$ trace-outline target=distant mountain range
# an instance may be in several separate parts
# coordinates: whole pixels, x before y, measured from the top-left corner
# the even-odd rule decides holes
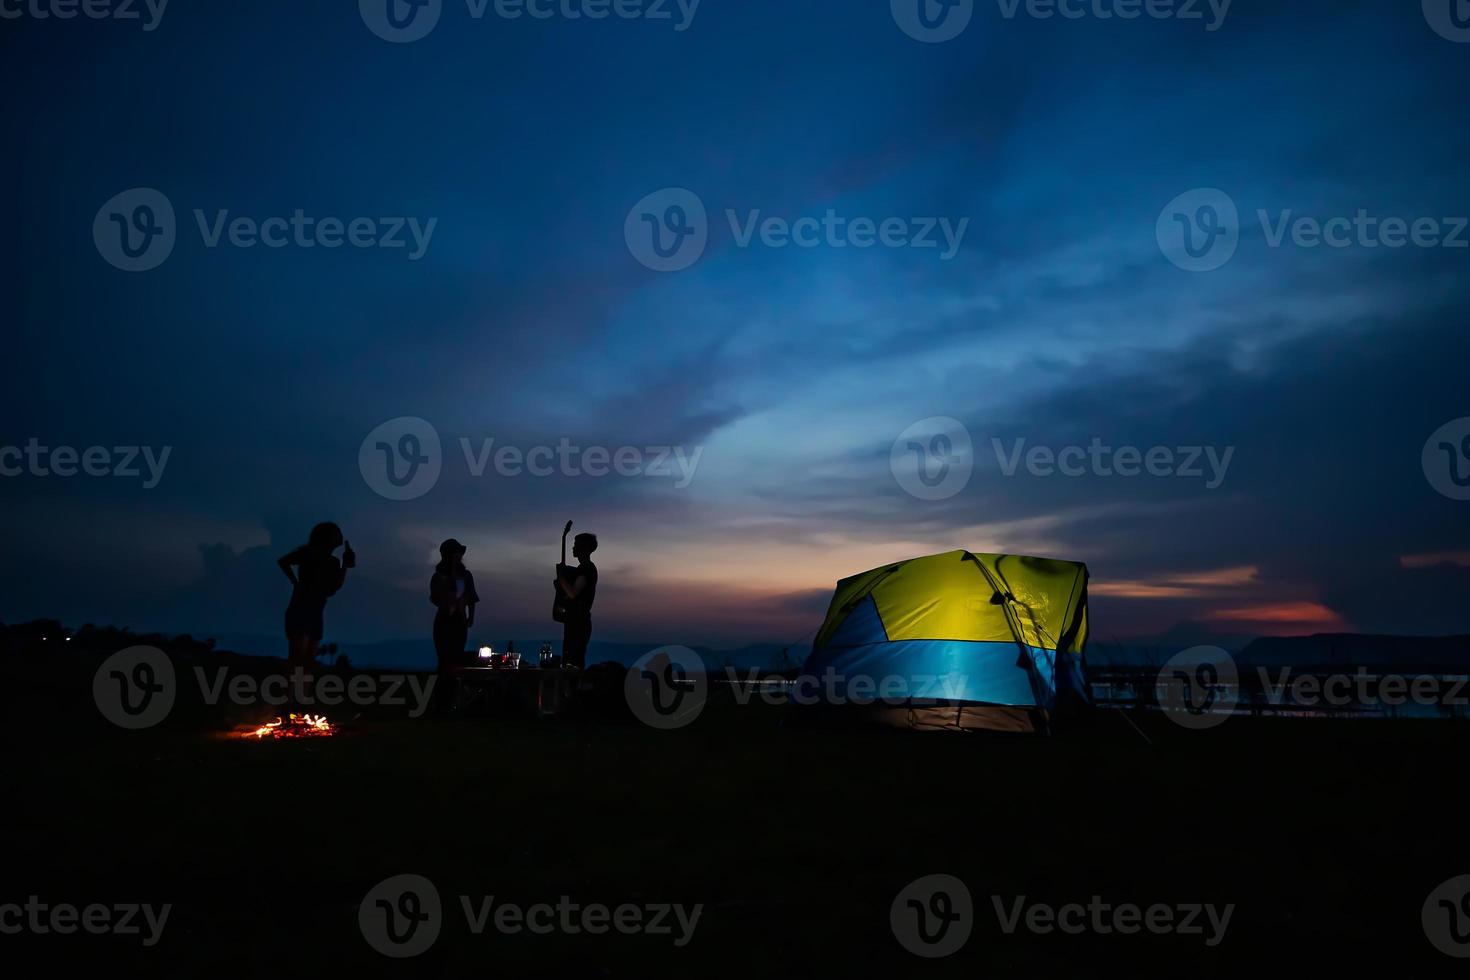
[[[1402,674],[1470,672],[1470,636],[1418,637],[1360,634],[1323,634],[1295,637],[1259,637],[1219,635],[1192,624],[1183,624],[1167,632],[1144,640],[1090,641],[1086,658],[1090,667],[1157,667],[1182,650],[1196,646],[1215,646],[1230,652],[1240,668],[1290,665],[1304,670],[1347,669],[1359,666],[1376,667]],[[701,646],[692,647],[710,669],[778,671],[802,667],[809,654],[810,644],[754,643],[727,650]],[[337,654],[346,656],[354,667],[373,669],[433,670],[437,664],[432,644],[427,638],[337,644]],[[178,638],[201,648],[250,656],[279,658],[284,654],[282,638],[253,634],[219,634],[210,641]],[[594,641],[589,651],[588,665],[607,662],[629,665],[662,644]],[[55,632],[61,638],[69,632],[57,622],[41,621],[9,628],[14,634]],[[542,639],[514,640],[516,649],[534,660]],[[136,642],[166,643],[173,635],[150,638],[128,634]]]
[[[1303,670],[1329,671],[1348,670],[1358,666],[1372,666],[1406,675],[1470,671],[1470,635],[1439,637],[1414,637],[1360,634],[1320,634],[1306,637],[1266,637],[1255,640],[1234,656],[1241,668],[1290,665]]]
[[[373,643],[338,643],[338,653],[347,656],[354,666],[368,668],[434,669],[437,656],[428,638],[390,640]],[[786,648],[776,644],[751,644],[733,649],[717,649],[700,646],[691,647],[710,667],[718,669],[728,667],[738,670],[798,667],[805,661],[810,650],[809,643]],[[225,634],[216,637],[217,648],[250,655],[281,657],[284,652],[284,641],[278,637],[244,634]],[[594,640],[589,647],[588,664],[608,662],[630,665],[642,655],[658,648],[658,643],[607,642]],[[545,637],[534,639],[513,638],[515,649],[533,660]],[[504,652],[506,641],[496,641],[493,645],[497,652]],[[559,651],[559,636],[550,640]],[[787,661],[782,659],[783,651],[787,651]]]

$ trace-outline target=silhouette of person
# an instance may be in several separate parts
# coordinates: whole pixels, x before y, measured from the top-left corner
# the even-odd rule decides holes
[[[557,584],[567,598],[562,656],[564,665],[584,669],[592,631],[591,610],[595,598],[599,572],[590,557],[598,548],[598,540],[595,534],[584,532],[574,538],[572,555],[579,563],[574,569],[560,562],[557,566]]]
[[[278,559],[278,565],[293,585],[293,593],[285,615],[284,625],[288,643],[288,669],[293,675],[297,667],[309,670],[315,661],[324,630],[324,610],[327,600],[338,592],[345,582],[347,569],[355,567],[356,556],[337,524],[325,521],[312,528],[307,544]],[[333,553],[339,546],[344,549],[340,563]]]
[[[441,558],[430,580],[430,600],[437,610],[433,625],[433,640],[438,662],[436,705],[442,711],[450,702],[454,668],[461,664],[466,647],[469,629],[474,625],[475,606],[480,600],[475,588],[472,575],[462,563],[467,548],[451,537],[440,545]]]

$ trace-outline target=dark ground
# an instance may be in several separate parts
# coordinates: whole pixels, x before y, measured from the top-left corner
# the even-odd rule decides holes
[[[361,719],[336,739],[265,743],[236,741],[188,726],[127,733],[58,707],[14,713],[4,758],[7,864],[0,901],[173,903],[163,940],[152,950],[119,936],[0,936],[0,962],[41,955],[49,976],[102,967],[110,974],[170,976],[1006,976],[1357,974],[1392,964],[1395,976],[1448,976],[1466,967],[1431,948],[1420,926],[1420,905],[1439,882],[1470,870],[1463,749],[1470,732],[1456,723],[1232,720],[1214,731],[1189,732],[1156,715],[1143,720],[1152,746],[1111,714],[1053,738],[960,736],[793,727],[785,709],[716,702],[688,729],[665,733],[613,718],[575,722]],[[1046,901],[1212,902],[1237,906],[1223,945],[1209,950],[1200,937],[1003,934],[990,903],[992,894]],[[679,950],[668,937],[470,934],[458,905],[459,894],[519,902],[704,903],[693,942]],[[357,925],[357,902],[383,877],[409,872],[429,877],[444,898],[447,919],[437,944],[415,960],[389,961],[367,947]],[[965,880],[976,902],[976,928],[964,950],[945,960],[921,960],[899,947],[889,927],[889,903],[910,880],[941,871]]]

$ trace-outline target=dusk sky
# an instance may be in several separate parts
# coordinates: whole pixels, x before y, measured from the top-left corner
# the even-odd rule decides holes
[[[427,578],[443,537],[465,541],[491,637],[547,635],[552,569],[564,520],[599,534],[598,640],[721,645],[792,641],[817,627],[837,579],[898,559],[959,548],[1052,556],[1089,564],[1094,638],[1323,632],[1470,633],[1470,502],[1454,483],[1470,463],[1470,291],[1470,35],[1463,2],[1198,2],[1199,17],[1101,18],[1090,1],[1071,19],[981,0],[953,39],[921,39],[901,0],[669,0],[641,17],[571,18],[596,0],[544,1],[541,20],[455,0],[415,11],[400,0],[136,4],[139,20],[40,17],[50,0],[0,0],[0,77],[5,81],[4,348],[0,454],[0,618],[277,637],[290,588],[274,564],[322,519],[340,522],[360,563],[326,613],[328,642],[428,637]],[[407,501],[371,473],[380,425],[421,418],[439,438],[437,481]],[[1077,476],[1009,460],[1031,449],[1166,447],[1153,475],[1120,476],[1074,451]],[[139,447],[139,476],[59,476],[30,442],[53,449]],[[543,476],[496,464],[493,453],[563,444],[622,456],[624,473],[587,475],[585,454]],[[164,220],[158,200],[172,208],[173,248],[152,268],[131,272],[117,243]],[[429,32],[410,41],[373,10],[389,4]],[[660,271],[654,228],[687,267]],[[1338,227],[1340,246],[1316,240],[1300,220]],[[1392,248],[1386,218],[1420,230]],[[809,220],[795,241],[765,219]],[[274,226],[270,246],[234,219]],[[1197,446],[1201,475],[1175,474]]]

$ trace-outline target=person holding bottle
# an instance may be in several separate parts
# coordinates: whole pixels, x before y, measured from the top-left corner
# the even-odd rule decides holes
[[[355,554],[338,525],[324,521],[313,528],[307,543],[278,559],[278,565],[294,587],[285,616],[285,631],[288,641],[288,662],[291,667],[307,668],[314,664],[324,631],[324,611],[327,600],[338,592],[345,582],[347,570],[355,567]],[[333,553],[339,546],[344,549],[340,563]]]

